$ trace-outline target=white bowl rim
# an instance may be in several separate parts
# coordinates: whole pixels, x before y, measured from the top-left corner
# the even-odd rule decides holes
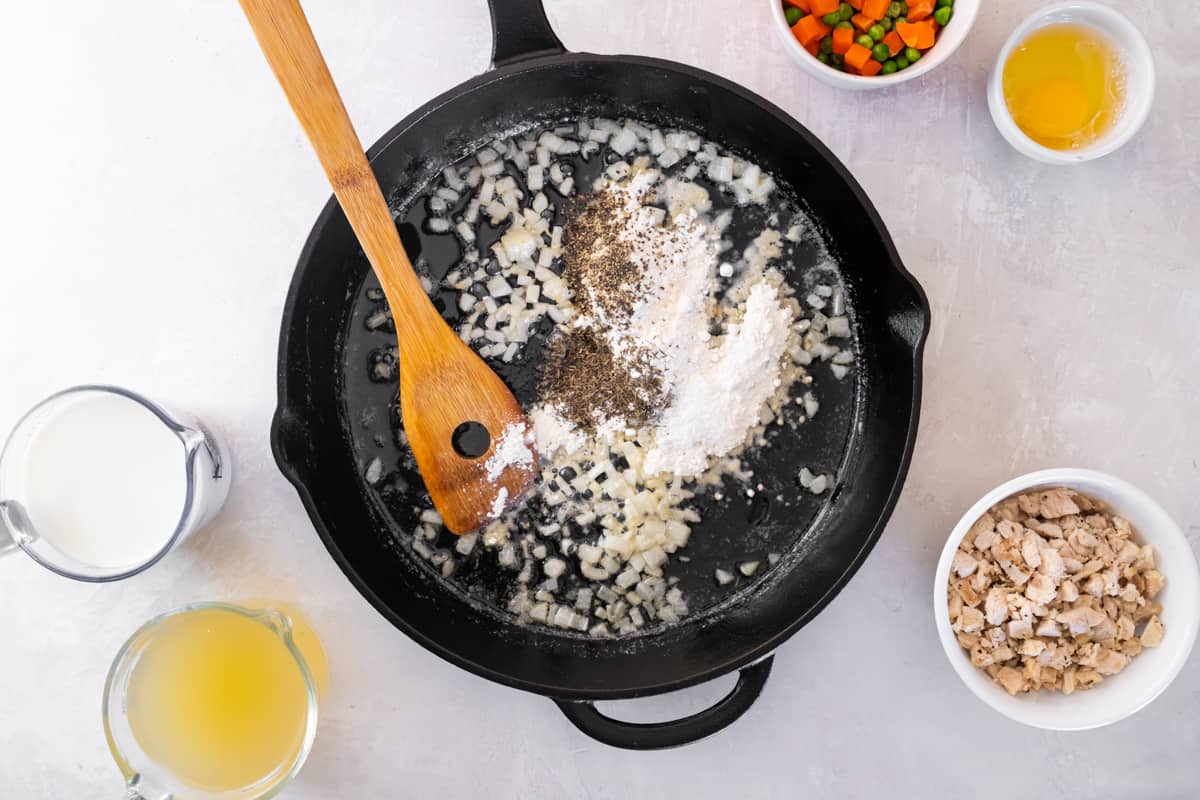
[[[989,110],[996,126],[1007,141],[1017,150],[1028,157],[1051,165],[1070,165],[1084,163],[1111,154],[1129,142],[1140,130],[1152,109],[1156,88],[1156,70],[1151,49],[1140,29],[1123,13],[1093,0],[1067,0],[1043,7],[1024,19],[1006,40],[995,61],[987,88]],[[1095,27],[1089,20],[1101,19],[1122,30],[1131,50],[1126,68],[1131,70],[1136,68],[1144,72],[1147,87],[1143,96],[1139,96],[1131,108],[1131,115],[1121,122],[1124,128],[1119,135],[1103,138],[1085,148],[1069,151],[1054,150],[1035,141],[1016,125],[1004,99],[1002,81],[1004,67],[1013,50],[1030,34],[1046,24],[1048,19],[1066,13],[1078,14],[1074,22]]]
[[[792,34],[785,17],[782,0],[769,0],[773,6],[773,17],[777,28],[785,38],[785,44],[793,58],[803,69],[829,85],[841,88],[857,90],[887,88],[919,77],[931,71],[949,59],[965,40],[974,24],[983,0],[957,0],[964,5],[964,23],[944,49],[937,50],[938,43],[914,66],[890,75],[864,76],[841,72],[821,63],[802,47]],[[947,28],[959,18],[956,2],[955,14]]]
[[[1038,713],[1039,709],[1029,704],[1024,713],[1014,712],[1016,706],[993,702],[998,694],[980,692],[975,678],[980,672],[969,660],[957,641],[946,610],[948,595],[947,583],[954,554],[967,530],[991,507],[1002,500],[1030,489],[1039,487],[1088,485],[1107,488],[1152,512],[1164,523],[1150,535],[1139,529],[1142,537],[1148,544],[1173,539],[1194,556],[1185,564],[1177,564],[1171,574],[1172,581],[1177,581],[1181,574],[1193,588],[1200,587],[1200,568],[1182,530],[1164,508],[1143,491],[1124,480],[1103,472],[1078,468],[1055,468],[1032,472],[1014,478],[989,491],[969,509],[952,529],[939,559],[933,586],[933,610],[938,636],[947,657],[956,673],[970,691],[988,706],[1012,720],[1037,728],[1060,731],[1080,731],[1098,728],[1121,721],[1146,707],[1164,692],[1186,665],[1200,631],[1200,610],[1193,610],[1193,624],[1173,627],[1171,634],[1184,637],[1178,656],[1157,673],[1157,679],[1146,686],[1133,702],[1117,707],[1106,717],[1087,724],[1065,724]]]

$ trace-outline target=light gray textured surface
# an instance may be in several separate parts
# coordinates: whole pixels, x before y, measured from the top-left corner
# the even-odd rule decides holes
[[[548,701],[489,684],[443,663],[396,632],[362,600],[330,560],[268,453],[278,319],[295,258],[328,189],[233,1],[7,3],[0,26],[0,69],[6,121],[0,128],[0,366],[0,427],[7,429],[28,405],[64,385],[92,380],[124,384],[190,409],[224,432],[235,452],[237,482],[219,524],[151,571],[119,585],[89,586],[60,579],[20,557],[0,561],[0,794],[6,800],[117,797],[121,785],[98,723],[100,694],[109,659],[136,625],[162,610],[196,599],[279,598],[307,609],[328,647],[334,677],[314,755],[286,798],[409,797],[1026,797],[1193,798],[1200,794],[1200,661],[1196,655],[1164,697],[1135,717],[1108,729],[1070,736],[1026,730],[986,709],[959,684],[940,650],[930,617],[931,575],[947,531],[966,507],[1002,479],[1036,468],[1071,464],[1112,471],[1147,489],[1172,512],[1200,549],[1200,428],[1192,420],[1200,390],[1200,358],[1193,340],[1200,317],[1197,60],[1193,32],[1180,27],[1191,0],[1131,0],[1120,5],[1138,18],[1159,59],[1159,100],[1141,137],[1114,157],[1069,170],[1041,167],[1012,152],[990,125],[984,97],[985,77],[1004,37],[1038,0],[997,0],[986,5],[970,38],[947,66],[920,81],[878,94],[841,94],[807,78],[789,61],[768,24],[764,0],[546,0],[552,20],[570,48],[661,56],[708,68],[756,90],[810,126],[856,174],[888,223],[904,260],[927,288],[934,312],[921,434],[910,478],[890,527],[860,574],[825,612],[779,651],[774,675],[758,705],[726,734],[690,748],[654,755],[604,749],[577,735]],[[308,0],[309,14],[364,140],[370,142],[419,103],[485,68],[490,39],[483,0]],[[695,710],[729,686],[730,679],[685,693],[622,706],[630,718],[649,719]]]

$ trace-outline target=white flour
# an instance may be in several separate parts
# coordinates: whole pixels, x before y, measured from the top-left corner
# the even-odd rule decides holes
[[[507,467],[514,465],[523,465],[534,466],[533,456],[528,447],[529,443],[524,426],[514,423],[506,427],[497,441],[492,456],[484,463],[489,481],[495,482]]]
[[[793,317],[774,286],[762,280],[760,267],[746,298],[743,322],[731,326],[716,346],[708,330],[713,321],[711,293],[718,270],[719,230],[698,214],[710,208],[710,197],[700,186],[672,181],[657,190],[670,206],[671,222],[665,225],[663,210],[643,204],[662,176],[649,169],[633,176],[627,183],[604,187],[620,196],[626,213],[615,224],[615,234],[630,246],[630,256],[645,275],[631,313],[622,319],[579,315],[573,324],[602,331],[615,355],[645,353],[661,374],[663,392],[670,402],[653,423],[654,433],[645,461],[646,474],[667,472],[688,477],[705,471],[710,456],[724,455],[741,445],[780,382],[780,366],[787,344]],[[550,407],[541,406],[531,414],[540,450],[548,456],[561,446],[569,452],[582,446],[585,438]],[[771,231],[755,241],[762,263],[779,254],[778,233]],[[600,434],[625,427],[620,420],[601,426]]]

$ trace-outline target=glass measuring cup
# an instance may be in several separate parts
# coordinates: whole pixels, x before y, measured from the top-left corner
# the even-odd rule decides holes
[[[151,566],[215,516],[227,497],[230,482],[228,457],[218,440],[195,419],[175,415],[140,394],[113,386],[85,385],[58,392],[37,405],[17,423],[0,454],[0,555],[22,550],[51,571],[80,581],[110,581],[128,577]],[[147,510],[138,503],[153,504],[162,525],[132,542],[136,512]],[[38,470],[50,458],[66,464],[61,480],[45,478]],[[94,527],[85,520],[64,523],[67,511],[82,516],[94,510]],[[105,522],[127,540],[105,542]],[[132,493],[135,497],[124,510],[109,507],[113,502]],[[155,445],[155,462],[147,461],[144,446],[151,439]],[[56,518],[55,530],[38,528],[50,518]],[[106,486],[123,490],[96,495]],[[121,484],[123,480],[149,484],[144,486]],[[154,491],[167,483],[170,493]],[[82,424],[94,416],[96,427]]]
[[[255,800],[274,797],[297,775],[311,750],[318,724],[318,698],[328,673],[324,655],[315,633],[298,613],[277,607],[249,608],[225,603],[207,602],[187,605],[152,619],[133,634],[117,655],[106,680],[102,710],[105,733],[111,751],[126,780],[127,800]]]

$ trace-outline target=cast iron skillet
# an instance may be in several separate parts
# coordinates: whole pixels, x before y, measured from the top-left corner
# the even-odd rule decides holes
[[[702,611],[675,626],[621,639],[597,640],[515,622],[450,587],[400,544],[405,526],[361,477],[372,446],[371,420],[394,414],[395,387],[366,380],[370,347],[361,325],[369,269],[335,200],[326,205],[304,247],[287,300],[280,343],[279,403],[271,435],[277,463],[296,488],[323,542],[350,580],[387,619],[425,647],[461,667],[502,684],[551,697],[582,732],[613,746],[643,749],[677,746],[708,736],[736,720],[756,700],[771,670],[771,652],[821,610],[853,575],[884,528],[906,474],[918,426],[922,350],[930,319],[923,291],[905,270],[877,213],[850,174],[811,133],[767,101],[719,77],[684,65],[648,58],[567,53],[551,29],[539,0],[490,0],[495,38],[492,70],[431,101],[392,129],[369,152],[373,168],[401,221],[421,216],[414,198],[445,166],[512,130],[585,115],[637,118],[698,131],[756,162],[778,179],[818,224],[840,262],[854,327],[857,362],[852,379],[840,383],[821,373],[823,409],[818,417],[768,450],[754,470],[766,487],[754,501],[741,496],[705,513],[705,522],[693,535],[683,581]],[[620,722],[602,715],[589,701],[645,696],[695,684],[741,669],[737,686],[717,705],[685,719],[650,725]],[[760,580],[717,597],[711,565],[786,547],[782,561]],[[793,477],[804,464],[837,471],[836,488],[817,499],[798,488]],[[409,228],[405,243],[433,262],[452,259]],[[817,257],[799,249],[794,256],[799,270]],[[512,383],[520,375],[500,371]]]

